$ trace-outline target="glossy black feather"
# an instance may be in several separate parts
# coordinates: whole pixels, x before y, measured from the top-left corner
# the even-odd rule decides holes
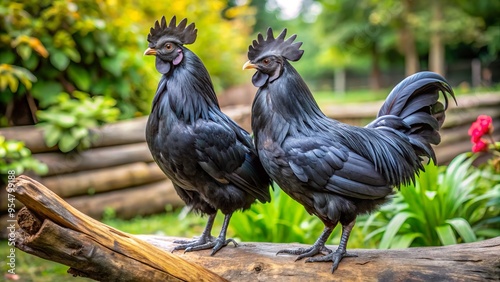
[[[444,108],[437,106],[440,92],[454,96],[450,87],[442,77],[433,73],[420,73],[405,80],[396,86],[380,111],[379,117],[365,128],[347,125],[326,117],[320,110],[307,87],[300,76],[288,62],[284,60],[282,75],[277,79],[260,87],[255,98],[252,111],[252,126],[259,155],[266,170],[282,189],[305,206],[307,210],[317,215],[325,222],[335,222],[334,218],[354,217],[362,211],[367,212],[374,208],[392,193],[393,188],[412,182],[417,172],[423,169],[422,159],[435,157],[431,145],[440,142],[438,131],[442,123],[434,115],[435,108],[440,108],[438,116],[446,110],[446,101]],[[337,197],[344,197],[353,204],[339,213],[339,209],[323,201],[320,197],[326,197],[331,200]]]
[[[212,214],[219,209],[227,215],[237,210],[246,209],[257,199],[263,202],[270,201],[269,185],[270,180],[259,161],[250,135],[221,111],[208,72],[199,58],[183,45],[177,45],[183,56],[182,62],[171,67],[168,73],[163,74],[160,80],[146,128],[146,139],[153,158],[162,170],[172,181],[179,196],[197,212]],[[184,29],[186,24],[182,21],[179,28]]]
[[[346,254],[346,247],[350,232],[358,215],[372,211],[387,200],[395,188],[414,181],[416,174],[423,169],[422,160],[436,158],[431,145],[440,142],[439,130],[444,121],[449,95],[454,96],[450,86],[441,76],[430,72],[419,73],[405,79],[395,87],[380,110],[378,117],[365,127],[351,126],[326,117],[321,111],[303,80],[287,60],[279,46],[275,50],[260,35],[250,48],[248,56],[250,61],[243,66],[257,69],[253,82],[259,88],[252,107],[252,128],[255,135],[255,143],[263,166],[272,179],[288,194],[304,206],[307,211],[319,217],[325,225],[324,231],[311,248],[295,250],[282,250],[278,252],[300,255],[296,259],[310,257],[309,261],[333,261],[332,272],[336,269],[340,261]],[[326,242],[337,223],[342,223],[342,234],[339,246],[336,251],[322,257],[312,257],[324,250]],[[444,97],[444,104],[439,102],[440,92]],[[268,29],[268,38],[273,38],[272,31]]]

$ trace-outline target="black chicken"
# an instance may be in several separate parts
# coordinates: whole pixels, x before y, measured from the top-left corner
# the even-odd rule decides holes
[[[302,57],[301,42],[293,43],[296,34],[285,41],[286,29],[275,39],[272,30],[268,29],[266,40],[261,33],[249,48],[248,61],[242,69],[257,69],[252,79],[253,84],[259,88],[252,106],[252,127],[259,156],[264,168],[274,181],[289,195],[304,206],[308,212],[319,217],[325,225],[324,231],[311,248],[292,250],[288,249],[277,252],[298,255],[297,260],[308,257],[307,262],[333,261],[332,272],[336,269],[343,257],[347,256],[346,245],[357,215],[370,212],[388,200],[394,188],[414,181],[415,174],[423,169],[422,161],[436,158],[431,144],[438,144],[440,140],[439,130],[444,120],[448,102],[448,94],[455,98],[452,89],[443,77],[433,72],[423,72],[410,76],[398,84],[389,95],[379,112],[377,119],[364,128],[351,126],[329,118],[321,111],[302,78],[288,61],[297,61]],[[324,246],[332,231],[339,222],[342,226],[342,236],[337,250],[333,252]],[[441,91],[445,99],[444,105],[438,101]],[[328,252],[324,256],[312,257],[322,252]]]
[[[180,245],[173,250],[184,249],[190,251],[212,248],[212,255],[230,242],[236,244],[233,239],[226,240],[226,232],[231,216],[235,211],[248,209],[256,199],[262,202],[270,201],[269,185],[270,180],[261,165],[249,134],[240,127],[220,110],[210,77],[205,67],[199,58],[183,45],[193,43],[198,35],[193,23],[186,27],[187,19],[182,20],[177,27],[175,15],[167,26],[164,16],[160,23],[156,21],[148,36],[149,46],[144,55],[156,55],[156,68],[162,75],[152,105],[152,110],[147,123],[146,132],[146,139],[153,158],[162,170],[172,181],[176,191],[183,201],[195,211],[209,216],[206,228],[198,239],[191,241],[177,241]],[[220,234],[216,239],[211,236],[211,231],[218,209],[226,216]]]

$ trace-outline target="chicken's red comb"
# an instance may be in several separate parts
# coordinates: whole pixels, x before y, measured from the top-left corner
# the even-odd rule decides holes
[[[169,40],[175,42],[179,44],[191,44],[196,41],[197,33],[197,29],[195,29],[195,24],[193,23],[186,27],[187,19],[185,18],[178,23],[180,24],[176,26],[176,17],[174,15],[167,26],[165,16],[161,17],[161,22],[156,21],[154,27],[151,28],[149,33],[147,39],[151,44],[155,44],[159,39],[165,36],[169,38]]]
[[[300,59],[304,51],[300,49],[302,42],[292,43],[298,35],[294,34],[285,41],[285,38],[287,30],[286,27],[275,39],[274,37],[272,29],[268,27],[266,40],[260,32],[258,35],[257,40],[253,40],[253,44],[249,46],[248,56],[249,60],[253,61],[253,60],[271,55],[281,56],[287,59],[292,61],[296,61]]]

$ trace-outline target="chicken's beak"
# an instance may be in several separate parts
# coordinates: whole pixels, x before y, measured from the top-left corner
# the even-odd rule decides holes
[[[144,55],[156,55],[156,49],[152,48],[147,48],[144,53]]]
[[[250,60],[246,62],[243,66],[243,70],[250,69],[257,69],[257,65],[256,64],[252,64]]]

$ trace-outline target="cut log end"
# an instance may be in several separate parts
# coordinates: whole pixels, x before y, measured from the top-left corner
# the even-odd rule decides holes
[[[40,229],[42,225],[42,221],[33,213],[28,209],[24,207],[18,212],[17,217],[17,222],[20,228],[30,235],[35,235]]]

